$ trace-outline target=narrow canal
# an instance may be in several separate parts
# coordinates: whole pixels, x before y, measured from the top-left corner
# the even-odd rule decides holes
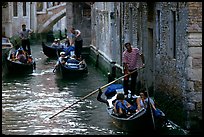
[[[107,77],[104,75],[87,59],[89,73],[79,79],[75,79],[67,80],[58,78],[53,72],[53,67],[57,60],[50,60],[44,55],[40,44],[33,44],[31,47],[33,56],[36,62],[36,70],[32,74],[20,76],[13,76],[5,75],[2,78],[2,133],[8,135],[123,135],[129,134],[121,131],[114,126],[105,109],[106,105],[96,100],[97,93],[76,104],[72,107],[67,109],[51,119],[48,119],[52,116],[91,92],[106,84],[107,84]],[[160,132],[162,134],[186,134],[182,130],[172,126]]]

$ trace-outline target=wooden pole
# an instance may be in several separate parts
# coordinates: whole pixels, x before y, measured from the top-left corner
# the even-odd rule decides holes
[[[105,85],[100,87],[100,88],[95,90],[83,97],[77,101],[70,105],[66,107],[52,116],[48,119],[51,119],[60,113],[71,107],[81,101],[85,99],[99,91],[99,89],[102,89],[101,90],[106,87],[110,85],[123,78],[129,75],[130,75],[135,72],[143,68],[145,67],[142,67],[142,68],[138,68],[138,69],[131,72],[116,79],[109,83]]]

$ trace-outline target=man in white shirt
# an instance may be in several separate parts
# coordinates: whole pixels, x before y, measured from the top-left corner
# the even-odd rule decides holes
[[[33,30],[26,28],[26,26],[24,23],[22,26],[22,29],[20,33],[20,38],[22,42],[22,46],[23,50],[28,52],[29,55],[31,55],[30,42],[29,38],[31,33],[33,33]]]

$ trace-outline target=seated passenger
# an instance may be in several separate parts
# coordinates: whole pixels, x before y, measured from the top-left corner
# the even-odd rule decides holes
[[[57,39],[57,46],[60,48],[64,48],[66,46],[62,43],[61,43],[60,39]]]
[[[60,52],[60,57],[59,57],[55,66],[56,68],[59,64],[60,63],[64,65],[66,63],[67,59],[66,55],[65,57],[65,52]]]
[[[21,46],[20,48],[19,48],[15,51],[15,55],[16,59],[19,53],[19,50],[22,50],[23,54],[26,55],[25,52]]]
[[[57,39],[55,39],[51,46],[56,47],[58,46],[57,41]]]
[[[126,99],[131,105],[131,107],[129,111],[132,112],[139,112],[143,107],[144,109],[144,105],[140,96],[136,96],[136,94],[133,99],[133,97],[131,98],[126,98]]]
[[[162,111],[159,109],[155,107],[155,104],[152,98],[149,97],[148,99],[148,95],[146,89],[145,88],[141,90],[143,91],[140,93],[140,95],[142,99],[143,104],[144,102],[144,107],[147,108],[149,101],[150,103],[152,108],[155,116],[158,117],[164,115]]]
[[[16,55],[15,57],[15,52],[12,52],[10,55],[10,60],[13,61],[17,60]]]
[[[27,63],[27,59],[23,52],[23,50],[18,50],[18,53],[17,58],[20,62],[25,63]]]
[[[27,63],[31,63],[32,61],[32,55],[29,55],[27,61]]]
[[[118,93],[116,99],[115,103],[114,104],[114,111],[117,115],[118,114],[119,117],[127,117],[128,112],[128,108],[129,108],[132,106],[125,100],[124,95],[123,93]]]

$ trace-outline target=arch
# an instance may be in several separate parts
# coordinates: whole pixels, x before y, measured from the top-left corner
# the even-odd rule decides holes
[[[39,28],[38,33],[48,32],[52,26],[58,22],[59,20],[65,16],[66,16],[66,9],[63,9],[62,11],[57,14],[54,15],[48,20]]]

